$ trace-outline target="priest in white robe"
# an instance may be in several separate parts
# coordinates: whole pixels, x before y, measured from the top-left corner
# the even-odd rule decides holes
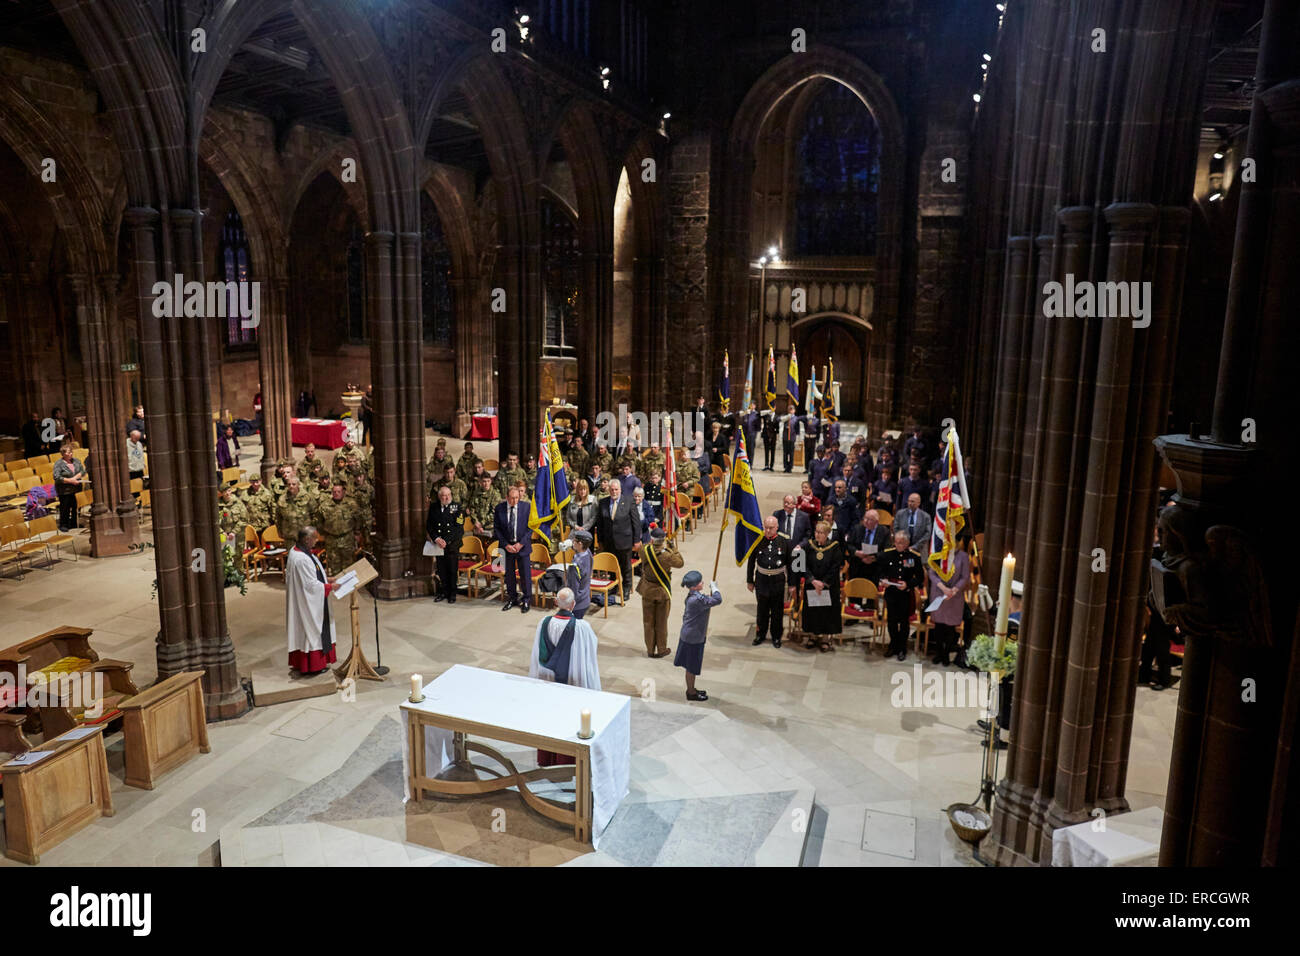
[[[335,628],[328,605],[328,597],[332,585],[323,567],[312,551],[319,539],[315,527],[307,526],[300,530],[293,548],[288,552],[286,568],[287,622],[289,666],[300,673],[309,676],[321,673],[336,661]]]
[[[555,600],[557,608],[556,614],[544,618],[538,625],[532,643],[529,674],[532,678],[558,682],[594,690],[601,690],[597,659],[597,638],[591,625],[573,616],[575,597],[573,590],[566,587],[557,592]],[[538,750],[538,766],[574,763],[574,757],[543,750]]]

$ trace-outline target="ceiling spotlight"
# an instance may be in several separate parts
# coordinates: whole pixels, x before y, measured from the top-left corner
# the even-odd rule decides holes
[[[986,62],[991,62],[991,55],[987,53],[983,53],[983,60]]]
[[[981,96],[978,92],[973,95],[973,101],[978,104],[981,100]]]
[[[1224,154],[1221,150],[1217,151],[1212,155],[1215,160],[1220,160],[1224,159]]]
[[[1209,195],[1208,199],[1210,202],[1221,201],[1223,197],[1222,191],[1215,191]]]
[[[669,112],[665,112],[662,117],[663,120],[667,120],[670,119],[672,114]]]
[[[987,72],[988,68],[988,64],[986,63],[981,63],[980,67],[982,71]]]
[[[519,15],[519,22],[522,24],[526,24],[530,22],[530,17],[527,13]]]
[[[601,66],[600,69],[600,74],[603,78],[610,74],[610,68],[607,66]]]
[[[995,5],[997,10],[1000,12],[1005,12],[1006,8],[1006,4],[1000,2]]]
[[[771,258],[776,259],[778,254],[778,250],[776,246],[771,246],[768,251],[768,254]]]
[[[767,257],[763,256],[758,259],[758,263],[761,267],[765,267],[767,263]]]

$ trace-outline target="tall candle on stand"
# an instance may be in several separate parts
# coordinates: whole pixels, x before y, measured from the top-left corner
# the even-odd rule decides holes
[[[1008,553],[1002,564],[1002,574],[999,588],[998,609],[995,630],[995,650],[998,656],[1002,654],[1008,629],[1008,622],[1013,580],[1016,562],[1014,556]]]

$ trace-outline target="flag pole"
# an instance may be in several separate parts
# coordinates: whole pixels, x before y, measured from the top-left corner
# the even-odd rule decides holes
[[[724,509],[723,520],[720,527],[719,535],[715,557],[715,563],[711,580],[715,582],[720,561],[720,552],[723,536],[728,522],[730,489],[734,475],[735,465],[733,460],[732,465],[728,472],[728,477],[727,486],[723,501]]]

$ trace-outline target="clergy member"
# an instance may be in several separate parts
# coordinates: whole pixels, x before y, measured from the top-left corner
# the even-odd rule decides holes
[[[529,677],[597,690],[601,689],[597,660],[597,638],[591,625],[573,616],[575,594],[570,588],[564,587],[556,595],[557,614],[543,618],[537,627],[531,649]],[[574,763],[573,756],[538,750],[538,766]]]
[[[336,662],[335,629],[328,607],[328,595],[332,587],[322,565],[312,552],[318,540],[317,530],[308,524],[298,532],[295,545],[290,551],[287,560],[286,581],[289,666],[301,674],[310,676],[324,672],[330,664]]]

